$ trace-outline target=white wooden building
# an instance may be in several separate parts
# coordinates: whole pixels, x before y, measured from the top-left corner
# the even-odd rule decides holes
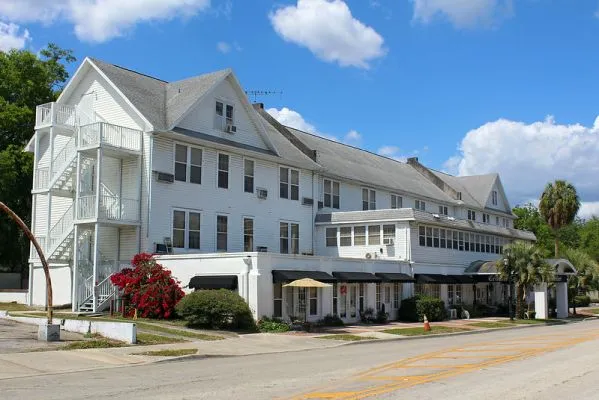
[[[472,262],[498,260],[503,245],[517,239],[535,241],[534,234],[514,229],[511,209],[498,174],[456,178],[425,167],[414,158],[405,163],[283,126],[266,113],[260,104],[251,105],[232,70],[224,70],[171,83],[94,59],[86,58],[56,102],[37,107],[35,133],[26,149],[35,154],[32,227],[50,262],[55,304],[72,304],[73,310],[94,311],[106,308],[115,293],[108,276],[124,267],[137,252],[158,253],[159,261],[171,270],[186,289],[224,286],[234,288],[248,301],[255,315],[296,316],[317,319],[334,312],[347,321],[357,321],[360,309],[384,307],[393,318],[401,300],[417,291],[441,296],[449,305],[464,301],[498,302],[501,295],[488,293],[489,283],[476,283],[462,273]],[[29,304],[44,305],[45,281],[37,255],[31,252]],[[290,278],[312,276],[335,284],[331,289],[290,291],[281,286]]]

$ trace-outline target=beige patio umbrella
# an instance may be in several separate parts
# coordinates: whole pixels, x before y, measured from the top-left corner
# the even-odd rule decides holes
[[[303,279],[298,279],[291,282],[283,285],[283,287],[290,287],[311,288],[320,288],[331,287],[332,285],[315,280],[311,278],[301,278]]]

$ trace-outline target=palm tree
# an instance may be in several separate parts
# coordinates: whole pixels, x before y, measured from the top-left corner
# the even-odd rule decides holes
[[[555,258],[559,257],[559,237],[558,233],[561,228],[572,223],[580,207],[580,200],[575,188],[573,185],[563,180],[557,180],[553,183],[548,183],[545,188],[541,196],[539,207],[539,211],[545,220],[554,232],[555,238]]]
[[[518,318],[523,318],[524,314],[523,306],[526,296],[527,289],[542,282],[550,282],[555,273],[550,266],[545,260],[542,250],[529,242],[518,241],[504,247],[503,258],[497,262],[497,268],[502,281],[514,282],[516,286],[516,314]]]
[[[599,279],[599,264],[585,252],[578,249],[566,248],[562,253],[572,264],[577,271],[577,275],[570,277],[568,281],[570,289],[572,290],[573,314],[576,314],[576,308],[575,297],[578,293],[578,289],[586,289],[596,284]]]

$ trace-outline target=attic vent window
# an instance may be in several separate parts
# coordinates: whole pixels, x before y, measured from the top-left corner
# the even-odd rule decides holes
[[[492,191],[492,203],[493,205],[497,205],[498,203],[498,196],[497,191]]]
[[[457,192],[457,198],[458,200],[462,200],[462,192]]]
[[[215,129],[231,133],[236,133],[236,128],[234,124],[234,106],[220,101],[215,101],[215,110],[214,129]]]

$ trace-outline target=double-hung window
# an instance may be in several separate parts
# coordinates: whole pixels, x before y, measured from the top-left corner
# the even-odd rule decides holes
[[[441,206],[440,204],[439,209],[439,213],[440,215],[444,215],[447,216],[448,214],[448,207],[446,206]]]
[[[229,187],[229,155],[218,153],[218,187],[226,189]]]
[[[481,214],[483,215],[483,223],[485,223],[489,224],[490,222],[490,215],[485,213]]]
[[[402,208],[403,206],[403,200],[401,196],[393,194],[391,194],[391,209],[395,209]]]
[[[177,248],[200,249],[200,213],[181,210],[173,210],[173,247]]]
[[[225,215],[217,215],[217,251],[222,252],[222,251],[226,252],[228,248],[228,217]]]
[[[255,165],[254,160],[244,159],[244,192],[249,193],[254,193],[254,169]]]
[[[227,125],[234,125],[234,109],[233,105],[224,103],[220,101],[216,101],[215,106],[215,117],[214,128],[220,130],[225,130]]]
[[[381,229],[380,225],[372,225],[368,226],[368,244],[371,245],[380,245],[381,243]]]
[[[355,226],[354,229],[354,246],[363,245],[367,244],[366,243],[366,227],[364,226]]]
[[[324,186],[323,191],[324,195],[323,197],[324,207],[338,209],[340,208],[340,182],[324,179],[323,186]]]
[[[415,200],[415,208],[416,210],[425,211],[426,209],[426,205],[424,201],[420,200],[416,199],[418,200]]]
[[[326,228],[326,246],[329,247],[337,247],[337,228]]]
[[[341,227],[340,230],[340,246],[346,247],[352,245],[352,228],[350,227]]]
[[[287,254],[299,254],[299,224],[296,223],[280,222],[280,253]]]
[[[254,245],[254,219],[245,217],[243,220],[244,238],[244,251],[249,252],[253,251]]]
[[[375,210],[376,208],[376,192],[375,190],[363,188],[362,191],[362,204],[363,210]]]
[[[467,210],[467,216],[468,220],[476,221],[476,212],[473,210]]]
[[[425,227],[421,225],[420,227],[419,225],[419,245],[422,246],[426,246],[426,236]]]
[[[177,181],[201,184],[202,156],[202,150],[197,148],[179,144],[175,144],[175,180]]]
[[[280,198],[295,200],[299,200],[299,171],[297,170],[285,167],[280,167]]]

